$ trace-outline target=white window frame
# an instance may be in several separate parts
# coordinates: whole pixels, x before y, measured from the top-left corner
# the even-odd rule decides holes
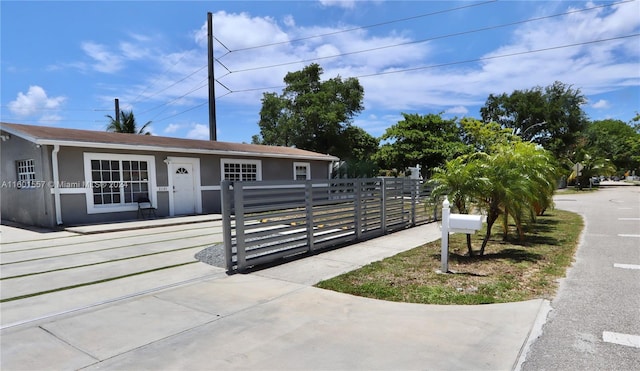
[[[17,160],[15,164],[16,164],[17,188],[24,189],[31,189],[36,188],[35,165],[34,159],[26,159],[22,160]]]
[[[298,181],[297,176],[297,168],[300,167],[305,167],[306,169],[306,180],[310,180],[311,178],[311,164],[308,162],[294,162],[293,165],[293,179]]]
[[[245,164],[256,165],[256,181],[262,181],[262,160],[241,159],[227,158],[222,158],[220,161],[221,180],[226,180],[225,173],[225,164],[241,164],[239,165]]]
[[[157,205],[156,200],[156,190],[157,192],[155,158],[156,157],[148,155],[118,154],[107,153],[89,153],[85,152],[83,156],[85,181],[87,213],[91,214],[131,211],[137,211],[138,207],[136,202],[126,203],[99,205],[95,205],[93,195],[91,160],[96,160],[119,161],[121,166],[122,161],[143,161],[147,162],[148,187],[149,197],[152,205]],[[119,170],[122,172],[122,165]]]

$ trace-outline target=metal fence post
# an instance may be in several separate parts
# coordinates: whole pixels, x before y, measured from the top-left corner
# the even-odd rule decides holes
[[[363,183],[361,179],[357,179],[354,183],[355,202],[354,205],[355,210],[354,211],[354,226],[357,240],[360,240],[362,235],[362,199],[361,201]]]
[[[416,224],[416,207],[418,196],[418,192],[417,192],[419,184],[419,181],[416,179],[410,179],[411,193],[411,225],[413,228]]]
[[[222,218],[223,240],[225,251],[226,267],[229,272],[233,269],[233,244],[231,228],[231,183],[228,179],[221,182],[221,206]]]
[[[243,187],[241,182],[234,183],[234,195],[235,217],[236,241],[237,267],[240,272],[247,268],[245,247],[244,224],[244,202]]]
[[[385,178],[381,178],[381,224],[382,234],[387,234],[386,215],[386,204],[387,200],[386,191],[386,180]]]
[[[305,215],[306,219],[307,241],[308,251],[310,252],[314,250],[314,239],[315,241],[314,232],[314,227],[315,223],[313,215],[313,183],[310,181],[305,181]]]

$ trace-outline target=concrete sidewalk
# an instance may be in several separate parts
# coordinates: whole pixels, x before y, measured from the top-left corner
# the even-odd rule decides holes
[[[439,369],[450,370],[469,369],[508,370],[518,367],[520,356],[539,324],[538,316],[545,317],[548,303],[543,300],[480,306],[441,306],[386,302],[347,295],[311,287],[317,282],[440,238],[440,232],[435,222],[248,274],[218,275],[179,286],[8,329],[1,331],[1,370],[122,369],[148,370],[289,369]]]

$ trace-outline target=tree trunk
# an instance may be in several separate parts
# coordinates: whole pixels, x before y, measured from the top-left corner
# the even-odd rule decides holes
[[[503,217],[503,241],[507,241],[508,237],[509,220],[508,219],[509,214],[506,210],[505,212],[502,217]]]
[[[484,238],[482,244],[479,255],[482,257],[484,255],[484,251],[489,239],[491,235],[492,226],[498,218],[499,214],[494,212],[490,212],[487,216],[487,230]]]

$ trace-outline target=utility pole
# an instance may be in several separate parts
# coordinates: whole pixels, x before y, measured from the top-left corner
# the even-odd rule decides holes
[[[117,98],[115,98],[115,121],[120,122],[120,116],[119,99]]]
[[[209,97],[209,125],[210,141],[217,141],[216,126],[216,118],[215,95],[214,61],[213,44],[213,24],[212,13],[208,11],[208,75]]]

